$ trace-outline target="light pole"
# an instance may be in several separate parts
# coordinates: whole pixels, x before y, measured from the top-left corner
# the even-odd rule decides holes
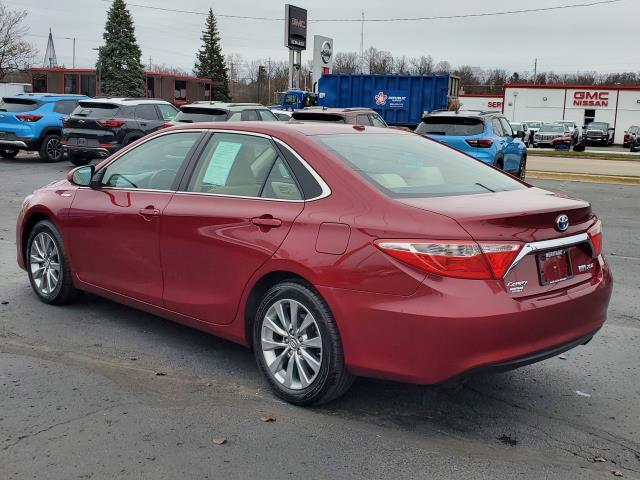
[[[519,92],[515,91],[513,92],[514,98],[513,106],[512,121],[515,121],[516,106],[516,102],[517,98]]]

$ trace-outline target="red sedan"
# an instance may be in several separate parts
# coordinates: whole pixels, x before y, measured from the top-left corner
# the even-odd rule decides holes
[[[97,294],[252,347],[258,364],[274,391],[287,401],[301,405],[326,402],[344,393],[357,375],[432,385],[482,369],[507,369],[538,361],[589,341],[605,321],[612,288],[612,276],[602,253],[602,225],[586,202],[536,188],[432,140],[398,130],[346,125],[247,123],[188,124],[149,135],[99,164],[73,169],[66,179],[46,186],[24,200],[17,227],[18,263],[26,270],[35,293],[45,303],[60,304],[73,300],[82,290]]]

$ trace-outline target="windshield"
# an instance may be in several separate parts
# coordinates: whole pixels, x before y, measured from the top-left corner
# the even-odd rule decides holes
[[[481,119],[464,117],[454,117],[435,116],[431,117],[425,117],[415,130],[415,132],[422,135],[427,134],[449,136],[468,136],[481,134],[484,130],[484,125]]]
[[[0,111],[11,112],[25,112],[34,110],[38,108],[39,102],[32,100],[22,99],[4,98],[0,103]]]
[[[541,124],[541,122],[535,122],[526,121],[528,122],[524,122],[530,127],[528,128],[532,128],[536,129],[540,128]]]
[[[564,133],[565,129],[565,125],[552,125],[546,124],[548,125],[543,125],[541,126],[539,131],[542,132]]]
[[[472,194],[523,189],[527,187],[514,179],[468,156],[434,141],[416,135],[404,134],[342,134],[340,135],[320,135],[314,138],[364,178],[390,197],[395,198],[427,197]]]
[[[285,105],[295,105],[297,102],[297,96],[294,94],[285,94],[283,100],[282,104]]]
[[[187,107],[183,107],[173,120],[176,122],[188,123],[201,122],[209,122],[226,121],[228,114],[226,111],[218,109],[191,108]]]
[[[605,130],[608,128],[608,124],[607,123],[599,122],[593,122],[587,125],[587,129],[598,129]]]

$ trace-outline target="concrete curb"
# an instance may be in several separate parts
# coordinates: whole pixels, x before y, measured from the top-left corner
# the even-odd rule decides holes
[[[543,157],[550,158],[571,159],[583,160],[596,161],[601,161],[640,162],[640,156],[635,155],[633,156],[629,155],[629,158],[622,158],[619,156],[615,157],[607,156],[588,156],[565,154],[567,155],[557,154],[553,154],[550,152],[533,152],[529,149],[527,153],[529,158],[534,157]],[[613,154],[616,155],[622,155],[620,154]]]
[[[563,180],[594,183],[617,184],[636,185],[640,185],[640,176],[630,176],[608,175],[582,173],[558,172],[527,170],[526,174],[527,178],[558,180]]]

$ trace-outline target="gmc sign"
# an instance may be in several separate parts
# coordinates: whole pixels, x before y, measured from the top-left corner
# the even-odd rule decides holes
[[[288,4],[285,4],[285,46],[290,49],[302,51],[306,49],[307,25],[307,10],[305,9]]]
[[[585,91],[575,91],[573,99],[573,106],[598,107],[607,107],[609,103],[609,92]]]

